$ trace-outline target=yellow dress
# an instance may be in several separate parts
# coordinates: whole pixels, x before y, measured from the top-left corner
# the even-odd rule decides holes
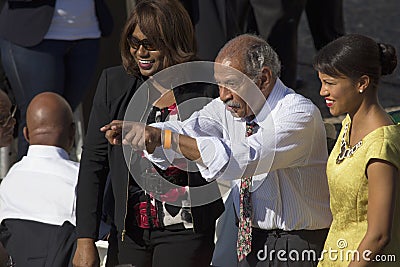
[[[368,186],[368,180],[365,174],[367,164],[371,158],[381,159],[390,162],[400,170],[400,125],[384,126],[373,131],[363,138],[362,143],[351,157],[346,158],[339,164],[335,163],[340,152],[341,140],[344,132],[345,124],[350,129],[351,120],[348,115],[342,122],[342,130],[328,160],[327,167],[327,173],[330,192],[330,205],[333,216],[332,224],[325,244],[323,257],[318,266],[348,266],[349,262],[347,259],[351,259],[353,253],[358,247],[366,232],[367,228]],[[381,259],[386,259],[385,263],[381,265],[376,262],[375,266],[400,266],[400,176],[397,185],[397,196],[393,227],[392,238],[390,243],[380,254]],[[348,145],[348,134],[346,134],[345,139]],[[393,262],[394,257],[389,255],[395,255],[395,262]]]

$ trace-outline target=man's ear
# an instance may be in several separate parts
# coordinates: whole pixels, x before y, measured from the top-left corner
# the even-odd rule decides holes
[[[272,72],[269,67],[263,66],[265,67],[262,67],[260,79],[260,86],[259,86],[264,95],[265,96],[267,97],[271,91],[273,87],[274,83],[275,84],[273,79]]]
[[[29,139],[29,131],[27,127],[25,126],[23,129],[23,134],[25,138],[28,143],[30,142]]]
[[[263,68],[262,66],[261,75],[261,80],[262,84],[265,83],[270,83],[272,79],[272,72],[268,67],[264,66]]]
[[[71,127],[70,135],[70,139],[74,140],[75,138],[76,130],[76,126],[75,122],[72,122]]]
[[[76,128],[76,126],[75,122],[72,122],[69,130],[69,136],[68,136],[70,148],[72,148],[75,140]]]

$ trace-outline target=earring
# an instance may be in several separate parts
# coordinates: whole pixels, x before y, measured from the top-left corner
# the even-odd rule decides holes
[[[362,94],[363,92],[362,88],[361,90],[360,88],[359,93]]]

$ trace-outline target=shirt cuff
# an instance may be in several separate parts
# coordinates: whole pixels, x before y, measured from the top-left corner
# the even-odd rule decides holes
[[[204,179],[209,182],[214,180],[219,177],[224,170],[229,160],[229,153],[227,149],[223,143],[219,139],[215,137],[196,137],[197,146],[200,153],[203,164],[197,164],[198,167]],[[226,153],[221,153],[224,151]]]
[[[148,159],[158,167],[163,170],[167,169],[170,166],[173,161],[176,156],[177,158],[177,153],[170,149],[165,149],[162,147],[157,147],[152,154],[149,154],[146,150],[142,151],[144,152],[144,156]]]

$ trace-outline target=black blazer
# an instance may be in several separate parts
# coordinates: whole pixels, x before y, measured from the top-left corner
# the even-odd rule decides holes
[[[129,103],[132,97],[143,82],[140,78],[128,75],[121,65],[104,70],[100,78],[94,99],[89,121],[87,133],[84,142],[79,174],[77,193],[77,237],[97,238],[102,209],[103,194],[107,177],[110,176],[115,200],[114,222],[117,227],[119,234],[124,229],[125,215],[127,204],[128,170],[122,147],[109,145],[104,135],[99,129],[113,120],[123,120]],[[219,199],[212,203],[192,209],[195,232],[204,232],[214,229],[216,219],[220,216],[224,209],[223,201]],[[198,186],[207,183],[198,173],[193,173],[189,180],[189,185]],[[210,96],[207,91],[193,90],[184,96],[191,97]],[[139,154],[134,152],[132,162],[141,162],[136,158]],[[184,100],[177,96],[176,98],[178,104]],[[141,168],[135,165],[130,168]],[[142,99],[147,99],[144,95]]]
[[[54,13],[54,9],[56,0],[7,0],[0,14],[0,36],[3,38],[21,46],[28,47],[36,45],[42,41],[49,28]],[[102,36],[107,36],[111,34],[113,26],[113,21],[112,16],[104,0],[95,0],[96,15],[98,19]]]

